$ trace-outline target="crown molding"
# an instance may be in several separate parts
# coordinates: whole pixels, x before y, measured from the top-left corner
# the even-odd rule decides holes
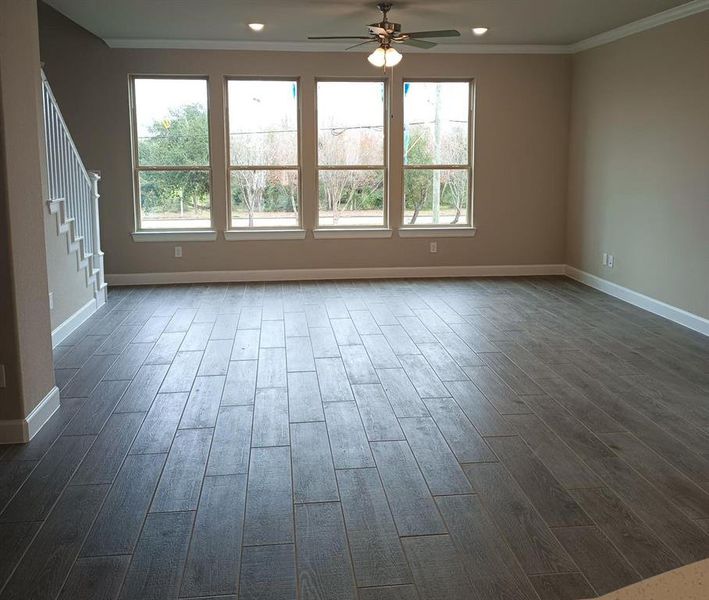
[[[342,44],[315,42],[278,42],[219,40],[196,40],[115,38],[103,39],[109,47],[125,49],[174,49],[197,50],[224,50],[288,52],[346,52]],[[434,49],[426,51],[415,48],[406,47],[406,53],[470,54],[566,54],[570,51],[567,45],[504,44],[481,44],[440,44]],[[351,51],[355,53],[365,53],[371,51],[371,48],[359,48]]]
[[[687,3],[607,31],[570,45],[567,47],[570,53],[575,53],[601,46],[644,31],[705,11],[709,9],[709,0],[693,0]]]
[[[693,0],[679,6],[607,31],[572,44],[564,45],[518,44],[439,44],[436,48],[425,52],[433,54],[573,54],[607,44],[621,39],[704,11],[709,10],[709,0]],[[149,39],[127,38],[104,38],[108,47],[121,49],[234,50],[244,51],[303,52],[344,52],[343,44],[326,42],[269,42],[265,41]],[[414,48],[406,47],[407,52],[420,53],[425,51]],[[360,48],[352,50],[356,53],[369,52],[368,48]]]

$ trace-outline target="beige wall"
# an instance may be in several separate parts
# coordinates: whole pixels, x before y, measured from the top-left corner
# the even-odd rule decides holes
[[[128,95],[128,74],[202,74],[210,76],[214,216],[218,230],[226,225],[226,189],[222,83],[225,75],[297,76],[301,77],[304,217],[306,227],[312,226],[316,202],[316,185],[314,173],[314,77],[378,75],[367,62],[365,53],[337,54],[210,51],[132,50],[108,49],[102,42],[41,4],[41,49],[47,75],[87,167],[101,171],[102,238],[107,274],[174,271],[451,265],[538,264],[564,262],[564,240],[567,144],[571,57],[543,55],[441,55],[408,54],[394,72],[394,102],[400,93],[402,77],[474,77],[477,81],[477,103],[474,218],[477,237],[440,239],[438,255],[428,254],[428,240],[413,239],[333,240],[262,241],[182,243],[185,258],[173,259],[173,243],[143,244],[132,242],[133,206]],[[392,119],[392,174],[401,160],[401,114]],[[397,177],[392,177],[390,201],[393,220],[400,220],[401,187]]]
[[[567,240],[567,262],[573,266],[704,317],[709,317],[709,11],[686,18],[574,56]],[[603,251],[615,255],[614,269],[601,266]]]
[[[36,8],[33,2],[22,0],[0,0],[0,108],[2,128],[2,162],[0,166],[2,189],[4,226],[0,254],[0,294],[4,298],[0,303],[0,356],[7,369],[8,386],[0,391],[0,421],[24,418],[50,391],[54,385],[48,302],[47,269],[44,246],[43,199],[40,144],[40,71]]]
[[[4,365],[6,376],[6,388],[0,388],[0,409],[7,404],[15,405],[21,393],[19,368],[14,290],[12,274],[12,262],[9,223],[9,200],[6,171],[6,162],[4,154],[6,148],[3,121],[3,111],[0,111],[0,364]],[[16,406],[5,415],[0,412],[0,418],[14,418]],[[0,97],[2,97],[2,74],[0,70]]]

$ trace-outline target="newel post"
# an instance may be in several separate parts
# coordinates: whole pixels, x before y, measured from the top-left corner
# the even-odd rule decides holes
[[[99,198],[98,183],[100,179],[100,174],[95,171],[89,171],[88,173],[91,181],[92,201],[91,211],[92,215],[93,240],[94,246],[94,255],[96,259],[93,267],[98,269],[97,278],[98,286],[98,293],[105,298],[104,266],[103,261],[103,253],[101,249],[100,230],[99,205]]]

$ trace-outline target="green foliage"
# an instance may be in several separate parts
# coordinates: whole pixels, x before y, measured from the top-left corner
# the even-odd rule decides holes
[[[167,119],[156,121],[149,127],[148,136],[140,137],[138,148],[139,162],[140,166],[205,166],[209,165],[208,122],[206,109],[202,104],[197,104],[184,105],[171,110]]]
[[[190,104],[171,110],[169,117],[161,121],[155,121],[149,128],[148,136],[141,137],[138,142],[138,157],[140,166],[176,167],[209,165],[208,122],[206,108],[199,104]],[[188,209],[195,214],[209,210],[210,198],[209,171],[142,171],[140,177],[140,189],[141,205],[145,214],[154,214],[165,213],[181,214]]]

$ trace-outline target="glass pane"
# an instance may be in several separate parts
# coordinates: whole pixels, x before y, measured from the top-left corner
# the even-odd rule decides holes
[[[138,161],[140,166],[209,166],[209,146],[207,84],[205,79],[147,79],[135,79],[136,123],[138,140]]]
[[[211,224],[210,213],[210,184],[208,171],[140,171],[139,176],[141,216],[141,228],[149,229],[209,228]]]
[[[298,165],[297,134],[298,111],[297,106],[297,83],[293,81],[242,80],[244,81],[228,81],[229,138],[230,142],[230,164],[242,166],[294,166]]]
[[[406,82],[404,86],[404,148],[406,164],[433,165],[467,165],[469,160],[468,145],[468,127],[470,82]]]
[[[384,170],[320,170],[319,175],[319,226],[384,226]]]
[[[318,156],[319,164],[328,166],[335,165],[384,165],[384,82],[318,82],[317,87],[318,133]]]
[[[467,225],[468,184],[468,169],[458,169],[454,170],[414,169],[406,169],[404,173],[405,225]]]
[[[231,207],[232,213],[231,228],[260,227],[298,227],[298,174],[296,170],[231,170]]]

